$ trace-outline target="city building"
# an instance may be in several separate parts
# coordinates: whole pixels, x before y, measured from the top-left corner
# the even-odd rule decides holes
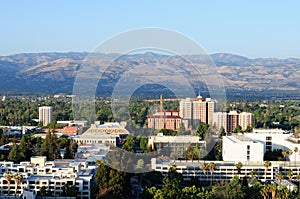
[[[111,122],[105,123],[100,125],[100,122],[97,122],[91,126],[86,132],[81,135],[78,135],[74,137],[74,139],[79,145],[84,144],[104,144],[112,146],[120,146],[126,139],[127,135],[131,134],[125,129],[126,123],[124,122],[119,123],[115,122],[115,123]]]
[[[175,159],[183,159],[184,157],[185,152],[191,147],[195,147],[197,146],[201,148],[205,148],[206,146],[206,142],[200,139],[199,136],[166,136],[161,133],[160,133],[156,136],[150,136],[148,139],[148,146],[153,148],[151,149],[156,149],[156,151],[162,155],[168,156],[172,156]]]
[[[239,162],[233,161],[213,161],[195,160],[191,161],[179,160],[169,160],[156,158],[152,158],[151,161],[151,169],[163,173],[163,175],[167,173],[171,167],[176,166],[176,172],[183,174],[183,180],[188,181],[195,179],[200,181],[200,183],[209,183],[211,179],[213,182],[230,181],[233,177],[237,175],[241,179],[244,177],[249,177],[254,170],[255,170],[257,179],[263,181],[263,182],[271,180],[276,179],[277,175],[281,172],[285,175],[290,168],[294,173],[292,180],[297,182],[297,175],[300,174],[300,163],[289,165],[282,161],[271,161],[267,169],[264,165],[264,162],[238,161],[242,163],[242,168],[238,169],[236,165]],[[205,173],[202,169],[202,165],[205,164],[209,165],[210,163],[214,163],[215,167],[212,174],[209,169],[205,169]]]
[[[220,129],[222,126],[226,132],[232,132],[240,125],[242,130],[246,130],[247,128],[252,126],[252,113],[244,112],[239,113],[236,111],[232,111],[228,112],[215,112],[213,115],[213,127],[217,129]]]
[[[153,129],[162,129],[177,130],[179,129],[182,122],[182,120],[180,116],[179,115],[179,111],[173,110],[166,110],[162,111],[157,111],[155,114],[148,116],[147,122],[148,120],[148,128]]]
[[[205,99],[201,96],[198,96],[198,97],[194,99],[190,98],[182,99],[179,103],[180,108],[178,109],[180,110],[179,115],[181,117],[186,128],[196,128],[199,123],[205,123],[211,125],[213,124],[213,116],[215,104],[210,97]]]
[[[85,199],[91,199],[91,191],[93,175],[95,171],[95,166],[89,165],[86,161],[82,159],[78,160],[66,160],[46,161],[46,157],[42,156],[36,156],[32,157],[30,162],[20,162],[20,164],[15,164],[12,162],[0,162],[0,195],[5,196],[17,194],[15,195],[22,195],[24,190],[26,196],[34,197],[39,194],[42,187],[44,187],[52,193],[54,197],[60,197],[64,186],[75,186],[77,190],[76,198]],[[23,178],[19,185],[17,184],[14,178],[15,174],[20,174]],[[7,174],[11,174],[11,180],[9,184],[6,178]]]
[[[297,148],[300,152],[300,143],[292,141],[294,140],[290,138],[294,136],[286,131],[279,129],[253,129],[253,132],[249,133],[245,133],[244,135],[251,139],[258,141],[256,142],[261,142],[264,146],[264,153],[268,151],[272,151],[276,149],[280,149],[292,152],[291,154],[286,156],[286,160],[293,161],[300,161],[300,155],[298,151],[294,152],[295,148]]]
[[[47,126],[48,124],[52,122],[52,116],[53,108],[50,106],[42,106],[44,107],[39,107],[39,122],[40,122],[44,125],[42,126]]]
[[[222,152],[223,160],[226,161],[263,161],[264,153],[264,144],[261,143],[251,139],[243,135],[236,135],[232,136],[223,136],[222,142],[222,148],[223,146]]]

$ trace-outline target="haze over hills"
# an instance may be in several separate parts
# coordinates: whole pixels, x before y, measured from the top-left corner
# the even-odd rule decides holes
[[[83,61],[89,53],[83,52],[71,52],[69,53],[27,53],[0,57],[0,92],[17,92],[40,93],[72,93],[74,80],[77,72],[83,64]],[[287,92],[298,96],[300,85],[300,58],[279,59],[275,58],[261,58],[251,59],[242,56],[224,53],[219,53],[210,55],[216,64],[217,71],[222,77],[228,93],[239,95],[242,91],[243,93],[252,92],[264,92],[271,91],[276,93]],[[108,94],[128,67],[145,64],[159,64],[171,66],[178,66],[178,68],[188,74],[188,78],[192,79],[196,74],[189,68],[189,64],[175,56],[169,56],[150,53],[124,56],[119,60],[112,64],[114,66],[106,71],[102,79],[104,83],[101,89],[106,90]],[[103,54],[94,64],[101,69],[106,63],[110,55]],[[211,75],[207,72],[205,67],[203,67],[202,75]],[[201,56],[193,55],[189,55],[193,59],[201,59]],[[202,82],[200,90],[205,90],[205,84]],[[159,89],[155,86],[147,89]]]

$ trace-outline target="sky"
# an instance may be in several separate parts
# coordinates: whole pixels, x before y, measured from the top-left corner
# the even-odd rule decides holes
[[[134,0],[120,1],[112,0],[108,1],[58,0],[45,1],[33,0],[20,1],[12,0],[8,1],[1,1],[0,8],[0,55],[8,55],[20,53],[39,52],[47,52],[92,51],[96,46],[115,35],[129,30],[146,27],[166,28],[177,31],[191,38],[200,44],[209,54],[222,52],[236,54],[249,57],[275,57],[279,58],[300,57],[300,1],[272,1],[264,0],[240,1],[220,0],[192,1],[160,0],[142,1]]]

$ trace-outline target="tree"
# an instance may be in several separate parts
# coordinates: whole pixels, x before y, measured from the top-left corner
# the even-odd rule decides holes
[[[52,161],[58,157],[59,157],[59,150],[57,142],[57,138],[56,135],[50,132],[46,135],[46,137],[42,144],[42,148],[41,151],[42,155],[46,156],[47,158],[47,160]]]
[[[200,137],[203,141],[209,128],[209,125],[204,123],[200,123],[197,128],[197,131],[196,132],[199,137],[200,135]]]
[[[219,137],[225,136],[226,134],[226,132],[223,126],[222,125],[219,131]]]
[[[267,172],[268,170],[271,165],[271,162],[270,161],[266,161],[264,162],[265,172],[265,180],[266,182]]]
[[[14,143],[12,148],[8,156],[8,160],[10,160],[14,162],[19,162],[20,160],[20,154],[18,146],[16,143]]]
[[[286,156],[288,151],[286,150],[282,150],[282,154],[284,158],[284,166],[285,168]]]
[[[17,174],[13,175],[14,181],[15,179],[16,186],[15,195],[17,195],[18,188],[20,183],[21,183],[23,179],[23,175],[19,173],[15,173]]]
[[[294,148],[295,158],[295,166],[296,164],[296,158],[298,150],[298,148],[296,147]]]
[[[239,179],[240,177],[241,169],[243,166],[244,165],[240,162],[239,161],[236,165],[237,171],[238,169]]]
[[[177,135],[185,135],[186,134],[186,130],[185,127],[183,123],[181,123],[180,126],[179,131],[178,129]]]
[[[234,129],[233,133],[243,133],[242,127],[239,125]]]
[[[277,187],[276,183],[272,183],[267,185],[269,188],[270,193],[271,191],[272,199],[275,199],[277,191]]]
[[[208,166],[211,174],[211,184],[212,186],[213,173],[215,169],[215,163],[212,162],[208,164],[210,165]]]
[[[130,152],[134,152],[135,148],[135,144],[134,137],[132,135],[128,135],[126,138],[126,140],[122,147],[122,149]]]
[[[288,177],[290,181],[292,180],[293,176],[294,175],[292,170],[290,168],[287,173],[287,177]]]
[[[276,178],[277,178],[277,179],[280,183],[281,185],[283,178],[284,180],[284,175],[280,172],[279,172]]]
[[[268,186],[264,186],[260,191],[260,195],[263,196],[264,199],[267,199],[269,195],[269,192],[270,190]]]
[[[207,163],[203,163],[201,166],[202,171],[205,176],[208,168],[208,164]]]
[[[234,176],[230,182],[226,182],[222,181],[222,182],[213,186],[212,189],[213,198],[216,199],[233,199],[238,198],[236,199],[241,199],[245,198],[245,192],[242,185],[239,181],[239,178],[236,176]]]
[[[8,184],[8,195],[10,195],[10,182],[13,177],[13,174],[11,172],[7,172],[4,174],[4,178],[7,180]]]
[[[28,160],[29,158],[29,151],[25,137],[25,135],[23,135],[21,139],[20,144],[18,147],[20,159],[20,161]]]

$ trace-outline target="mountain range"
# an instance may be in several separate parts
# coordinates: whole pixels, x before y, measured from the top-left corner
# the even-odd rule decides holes
[[[83,65],[87,63],[85,58],[90,54],[86,52],[78,52],[58,53],[54,52],[52,53],[28,53],[5,56],[0,56],[0,92],[3,93],[9,92],[54,94],[55,93],[72,93],[74,81],[77,73]],[[294,58],[283,59],[273,58],[258,58],[252,59],[237,55],[225,53],[219,53],[210,55],[216,66],[216,71],[221,77],[223,81],[228,95],[241,95],[241,93],[287,93],[298,96],[300,89],[300,58]],[[102,78],[103,81],[101,90],[110,93],[118,80],[121,78],[127,67],[139,65],[150,64],[176,65],[192,79],[195,74],[189,67],[189,64],[175,56],[170,56],[151,53],[123,56],[118,60],[113,63],[113,67],[106,71]],[[89,64],[93,63],[99,68],[104,67],[109,59],[114,56],[107,54],[102,54],[95,62],[92,58],[88,62]],[[189,55],[193,60],[201,59],[201,55]],[[205,90],[205,83],[202,81],[200,90]],[[150,89],[157,90],[159,87],[153,85]],[[205,66],[202,71],[204,76],[209,74],[205,72]]]

